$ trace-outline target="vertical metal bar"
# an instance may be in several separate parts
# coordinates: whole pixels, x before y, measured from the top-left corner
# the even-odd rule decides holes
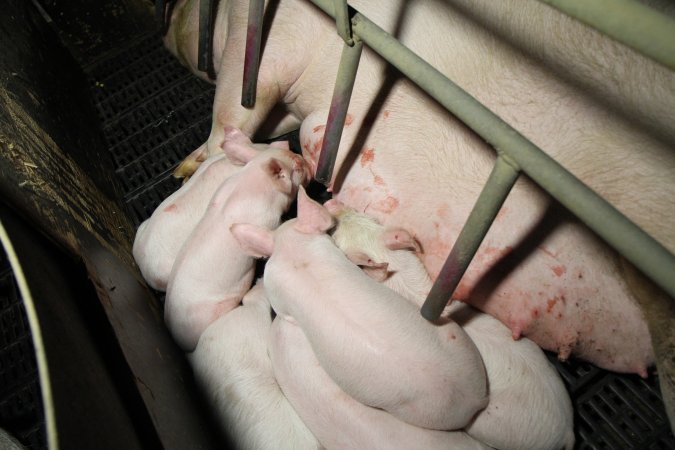
[[[354,42],[352,36],[351,25],[350,20],[348,16],[348,8],[346,0],[334,0],[334,5],[335,17],[337,33],[347,44],[351,46]]]
[[[249,0],[249,11],[247,33],[244,66],[241,105],[245,107],[253,107],[255,103],[258,73],[259,68],[263,21],[264,4],[264,0]]]
[[[675,70],[675,20],[648,6],[632,0],[539,0],[548,4],[562,12],[594,28],[615,40],[628,46],[671,69]]]
[[[171,17],[175,1],[176,0],[155,0],[155,16],[160,25],[161,36],[165,36],[167,32],[170,25]]]
[[[497,159],[492,171],[452,249],[421,309],[422,316],[428,320],[437,320],[451,297],[497,214],[519,175],[519,170],[507,161],[505,157],[500,155]]]
[[[155,18],[162,23],[162,27],[164,27],[165,21],[165,13],[166,5],[165,0],[155,0]]]
[[[212,38],[212,0],[200,0],[199,13],[199,27],[198,50],[198,69],[204,72],[208,71],[210,63]]]
[[[353,46],[344,45],[338,70],[337,77],[330,108],[315,177],[316,180],[327,185],[331,179],[333,170],[351,96],[363,46],[361,40],[355,39]]]

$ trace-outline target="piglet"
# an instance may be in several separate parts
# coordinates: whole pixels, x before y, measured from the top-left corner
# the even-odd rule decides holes
[[[209,324],[238,305],[253,281],[255,260],[241,250],[230,232],[230,226],[237,222],[246,222],[269,228],[277,228],[282,215],[289,207],[297,192],[298,186],[309,181],[308,169],[302,157],[282,148],[273,148],[260,152],[251,145],[234,145],[223,148],[230,161],[249,161],[239,171],[231,176],[217,189],[210,202],[203,217],[195,227],[178,254],[169,278],[165,306],[165,321],[175,340],[186,351],[193,351],[201,334]]]
[[[138,227],[133,246],[133,255],[142,275],[151,287],[165,292],[170,273],[178,252],[189,235],[202,217],[212,196],[218,187],[228,178],[242,168],[245,163],[254,156],[255,152],[237,152],[234,158],[227,156],[235,154],[233,147],[243,147],[259,150],[269,147],[263,144],[253,144],[248,137],[236,128],[225,127],[225,138],[222,147],[229,155],[222,153],[204,160],[192,177],[179,189],[163,201],[155,210],[152,215]],[[271,143],[271,147],[288,149],[288,141]],[[206,158],[206,148],[201,146],[195,158],[199,160]]]
[[[272,311],[264,292],[263,284],[261,280],[244,296],[241,305],[209,325],[201,336],[194,352],[188,355],[198,384],[211,405],[221,427],[240,449],[319,449],[320,445],[285,397],[275,379],[267,348],[272,318]]]
[[[518,449],[572,449],[574,442],[572,405],[561,379],[540,348],[527,338],[513,340],[509,329],[494,317],[480,312],[462,302],[453,302],[442,315],[461,325],[480,351],[487,373],[490,399],[487,408],[479,412],[474,419],[465,429],[473,437],[489,445],[503,450]],[[399,228],[385,228],[370,217],[344,206],[331,199],[324,205],[338,221],[332,234],[335,244],[369,273],[420,307],[433,284],[416,252],[420,251],[418,244],[406,230]],[[381,271],[386,266],[386,274]]]
[[[287,320],[278,318],[272,323],[269,350],[277,381],[298,414],[323,446],[328,449],[370,449],[374,450],[443,449],[486,449],[489,448],[461,431],[443,431],[421,428],[402,421],[385,411],[361,404],[343,391],[322,368],[301,328]]]
[[[298,217],[282,224],[276,232],[248,223],[238,223],[230,229],[250,256],[271,256],[266,266],[264,280],[269,301],[278,315],[299,325],[309,340],[318,360],[329,375],[347,394],[365,405],[383,409],[402,420],[416,426],[442,430],[453,430],[467,425],[473,416],[487,404],[485,370],[475,345],[457,324],[451,322],[432,324],[422,318],[414,305],[401,296],[367,276],[340,251],[325,232],[332,227],[333,221],[329,211],[310,199],[301,188],[298,197]]]

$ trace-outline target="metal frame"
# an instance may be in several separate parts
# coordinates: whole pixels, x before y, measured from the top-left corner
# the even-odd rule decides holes
[[[675,298],[675,256],[540,149],[453,82],[359,12],[348,7],[345,0],[309,0],[336,20],[338,32],[345,41],[345,50],[342,57],[331,110],[337,104],[346,111],[357,68],[360,51],[352,53],[354,57],[346,57],[350,39],[364,43],[395,67],[495,148],[498,158],[492,173],[473,209],[422,309],[423,316],[430,320],[436,320],[453,293],[504,200],[521,172],[527,175],[665,291],[671,298]],[[612,0],[612,6],[620,2],[621,8],[611,8],[613,14],[607,14],[607,0],[589,2],[582,0],[539,0],[550,4],[645,54],[668,67],[675,68],[675,21],[632,0]],[[331,145],[322,147],[320,159],[324,161],[317,170],[317,180],[328,183],[336,156],[323,154],[337,151],[338,137],[333,136]],[[351,35],[344,24],[345,11],[351,12]],[[349,89],[338,88],[347,85]]]
[[[539,0],[588,25],[671,69],[675,70],[675,21],[647,6],[632,0]]]

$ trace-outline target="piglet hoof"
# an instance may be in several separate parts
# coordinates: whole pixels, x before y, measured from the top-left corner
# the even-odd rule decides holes
[[[208,154],[206,144],[204,144],[188,155],[178,166],[173,173],[174,178],[183,178],[183,183],[186,183],[204,161],[208,158]]]

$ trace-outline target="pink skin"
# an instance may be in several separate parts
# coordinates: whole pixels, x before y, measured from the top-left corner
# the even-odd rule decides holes
[[[289,401],[305,423],[325,448],[332,449],[361,449],[404,450],[417,448],[422,449],[485,449],[490,448],[460,431],[442,431],[425,429],[411,425],[382,410],[363,405],[351,397],[336,384],[322,367],[300,327],[278,317],[272,324],[269,348],[276,378]]]
[[[538,2],[459,0],[451,7],[442,2],[368,2],[356,0],[349,3],[399,39],[557,160],[675,253],[675,209],[669,199],[674,198],[675,134],[669,119],[675,99],[675,77],[667,70]],[[617,255],[578,222],[555,210],[546,215],[552,201],[524,178],[517,183],[454,296],[498,317],[517,336],[526,335],[545,349],[558,351],[562,360],[572,353],[607,369],[644,374],[654,359],[645,321],[617,266]],[[410,83],[386,74],[385,65],[366,47],[360,64],[349,112],[351,118],[343,133],[331,187],[336,198],[386,225],[395,224],[411,231],[424,250],[424,263],[433,280],[437,275],[494,162],[494,150]],[[237,125],[248,135],[283,124],[302,123],[300,132],[302,151],[313,171],[316,165],[342,45],[331,20],[306,1],[279,2],[263,54],[255,109],[240,107],[247,2],[221,2],[221,20],[216,44],[218,77],[212,132],[205,146],[210,155],[219,152],[223,124]],[[277,103],[287,114],[281,121],[267,117]],[[443,35],[451,47],[430,44],[430,35]],[[182,29],[196,25],[188,19]]]
[[[267,294],[273,308],[278,315],[299,325],[311,343],[317,357],[326,371],[345,392],[363,404],[383,409],[398,418],[413,425],[434,429],[451,430],[461,428],[487,403],[484,367],[475,346],[458,325],[450,321],[434,324],[425,321],[410,302],[367,276],[342,253],[325,233],[334,223],[327,209],[310,200],[301,188],[298,197],[298,218],[283,223],[276,232],[246,223],[235,224],[231,230],[246,252],[254,256],[271,256],[266,266],[264,279]]]
[[[272,449],[276,448],[319,449],[320,445],[285,397],[275,379],[271,361],[268,355],[268,338],[272,321],[271,308],[265,296],[263,284],[261,280],[244,296],[242,303],[227,314],[220,317],[208,327],[201,336],[194,352],[189,357],[197,382],[210,405],[221,427],[233,440],[237,448]]]
[[[487,407],[478,413],[466,430],[470,436],[495,448],[504,449],[548,449],[573,448],[574,441],[572,405],[561,379],[540,348],[527,338],[513,340],[509,329],[493,317],[479,312],[465,303],[455,302],[445,310],[442,317],[449,317],[460,325],[478,348],[487,372],[490,401]],[[402,228],[384,228],[368,216],[345,206],[333,199],[323,204],[336,219],[337,224],[332,234],[334,242],[353,261],[359,261],[368,275],[374,275],[387,286],[420,307],[431,288],[432,283],[418,255],[420,248],[412,236]],[[384,265],[386,274],[373,274],[373,268]]]
[[[205,328],[217,318],[237,306],[250,287],[254,273],[254,259],[242,252],[229,230],[231,224],[243,221],[270,228],[278,226],[282,214],[287,210],[296,194],[298,186],[308,182],[308,171],[302,157],[282,148],[270,148],[262,152],[252,145],[240,142],[223,147],[230,161],[246,162],[244,167],[225,181],[214,194],[203,217],[194,229],[179,252],[169,278],[165,306],[165,321],[175,340],[186,351],[192,351]]]
[[[137,231],[133,247],[133,255],[144,278],[152,288],[165,292],[170,273],[177,255],[184,242],[202,217],[213,194],[222,183],[242,168],[245,161],[232,161],[222,152],[205,160],[191,178],[179,189],[167,198],[156,208],[151,217],[142,223]],[[258,144],[254,144],[240,130],[226,126],[223,147],[238,145],[252,146],[256,148],[267,148]],[[288,149],[288,142],[273,142],[271,147]],[[194,154],[195,160],[207,157],[204,150],[201,154]]]

